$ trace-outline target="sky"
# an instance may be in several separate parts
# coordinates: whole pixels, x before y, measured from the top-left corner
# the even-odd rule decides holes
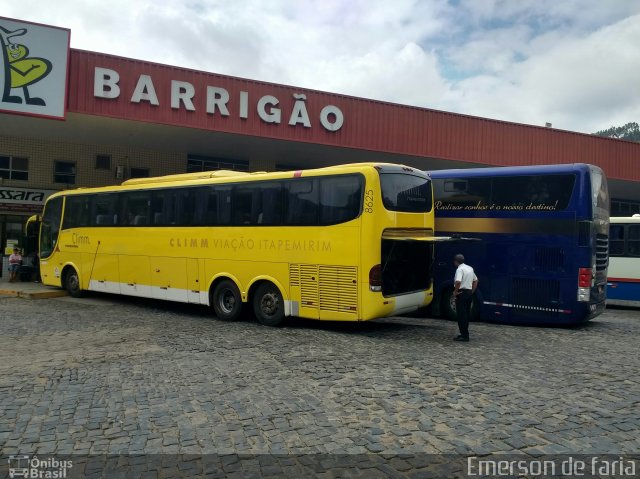
[[[0,0],[0,16],[71,28],[71,47],[235,76],[496,119],[543,126],[547,121],[557,128],[587,133],[640,120],[640,0],[335,0],[99,0]]]

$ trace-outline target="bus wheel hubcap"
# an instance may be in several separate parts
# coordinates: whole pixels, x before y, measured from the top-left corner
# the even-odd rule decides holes
[[[267,293],[262,297],[261,304],[261,308],[262,312],[266,315],[272,316],[277,312],[278,308],[278,299],[276,295],[272,293]]]
[[[235,297],[232,291],[226,289],[222,294],[220,298],[220,305],[222,310],[226,313],[232,312],[235,306]]]
[[[452,293],[450,297],[450,304],[451,308],[455,313],[456,309],[456,299],[454,294]]]
[[[73,290],[77,289],[78,285],[78,278],[75,274],[71,274],[69,278],[69,288]]]

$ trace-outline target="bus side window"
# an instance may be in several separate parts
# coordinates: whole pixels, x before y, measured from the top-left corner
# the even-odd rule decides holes
[[[198,198],[203,198],[197,200],[205,203],[198,207],[202,210],[198,224],[206,226],[218,226],[230,224],[231,212],[231,187],[223,185],[215,185],[203,189]]]
[[[261,188],[262,198],[261,204],[262,208],[258,215],[258,224],[275,226],[282,224],[283,196],[283,186],[282,182],[267,183]]]
[[[319,194],[318,179],[308,180],[301,179],[286,182],[287,199],[286,204],[286,219],[285,224],[290,225],[317,225],[319,213]]]
[[[636,257],[640,256],[640,225],[629,225],[628,228],[627,247],[627,251],[628,255]]]
[[[259,182],[234,187],[233,204],[233,225],[279,225],[281,222],[282,200],[282,182]]]
[[[90,211],[89,196],[85,195],[74,195],[65,197],[65,209],[63,223],[63,229],[88,226],[89,225]]]
[[[257,186],[253,185],[237,185],[233,188],[232,211],[233,225],[241,226],[244,225],[249,225],[253,223],[252,213],[252,209],[254,209],[254,203],[258,201],[255,197],[259,190]],[[257,210],[260,206],[256,204],[255,209]],[[257,223],[257,214],[254,222]]]
[[[490,178],[469,178],[467,179],[435,179],[433,184],[435,195],[443,206],[449,205],[460,206],[473,206],[479,203],[486,204],[490,202],[492,184]]]
[[[362,179],[357,176],[342,176],[340,177],[329,177],[320,179],[321,191],[321,218],[320,223],[324,225],[339,224],[356,218],[360,213],[362,201]]]
[[[110,193],[105,194],[99,194],[91,197],[91,213],[90,218],[92,226],[111,226],[117,224],[117,212],[118,194]]]
[[[624,235],[624,225],[620,224],[610,224],[609,241],[609,252],[610,256],[623,256],[625,251],[624,244],[625,246]]]
[[[164,225],[164,210],[165,196],[164,194],[165,190],[157,190],[152,192],[151,203],[150,218],[153,224],[157,226]]]
[[[121,225],[125,225],[142,226],[150,224],[150,213],[151,193],[148,191],[139,191],[139,192],[122,193],[121,208],[121,213],[119,217]]]
[[[193,225],[201,226],[205,224],[205,219],[206,213],[208,192],[207,188],[195,188],[193,192],[194,204]]]
[[[195,202],[195,188],[191,187],[192,188],[181,188],[177,189],[175,211],[175,223],[182,226],[190,226],[194,224]]]
[[[177,215],[179,211],[179,195],[177,189],[164,189],[162,192],[163,200],[162,221],[162,225],[166,226],[179,224]]]
[[[215,189],[211,189],[211,190],[207,192],[206,201],[206,206],[204,214],[203,224],[209,226],[213,226],[218,224],[218,195]]]
[[[503,207],[526,206],[530,204],[535,205],[545,205],[551,207],[553,211],[561,211],[567,208],[572,197],[576,176],[572,174],[562,174],[560,175],[545,175],[541,177],[529,175],[519,176],[496,177],[492,178],[492,194],[491,203]]]
[[[196,188],[175,188],[171,189],[161,190],[163,199],[162,212],[162,225],[168,225],[190,226],[194,223],[195,199],[195,192]]]

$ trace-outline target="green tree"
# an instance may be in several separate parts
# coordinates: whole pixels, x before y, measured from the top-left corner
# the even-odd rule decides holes
[[[605,130],[597,131],[594,135],[605,137],[615,138],[627,140],[629,141],[640,142],[640,125],[636,122],[630,122],[622,126],[617,127],[613,126]]]

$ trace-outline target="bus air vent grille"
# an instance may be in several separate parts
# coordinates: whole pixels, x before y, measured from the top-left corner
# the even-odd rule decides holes
[[[290,286],[294,286],[299,287],[300,285],[300,265],[296,264],[290,264],[290,268],[289,266],[290,272]]]
[[[514,278],[512,284],[512,292],[513,304],[515,308],[529,309],[533,307],[544,308],[558,307],[560,300],[560,285],[559,281],[543,279],[521,278]],[[545,312],[542,308],[541,312]]]
[[[319,306],[318,293],[318,265],[307,265],[303,264],[299,266],[300,270],[300,284],[301,304],[306,307],[316,308]]]
[[[358,300],[357,267],[343,266],[330,266],[323,265],[319,266],[320,280],[319,285],[320,307],[323,310],[341,312],[356,313],[358,308]]]
[[[564,270],[565,262],[565,254],[564,249],[557,247],[538,247],[535,252],[535,266],[537,270],[548,272],[558,272]]]
[[[609,253],[609,239],[607,235],[598,234],[596,238],[596,271],[603,271],[607,269],[609,260],[608,261]]]
[[[592,229],[592,223],[589,221],[579,221],[578,224],[578,246],[586,247],[590,246],[590,242]]]

